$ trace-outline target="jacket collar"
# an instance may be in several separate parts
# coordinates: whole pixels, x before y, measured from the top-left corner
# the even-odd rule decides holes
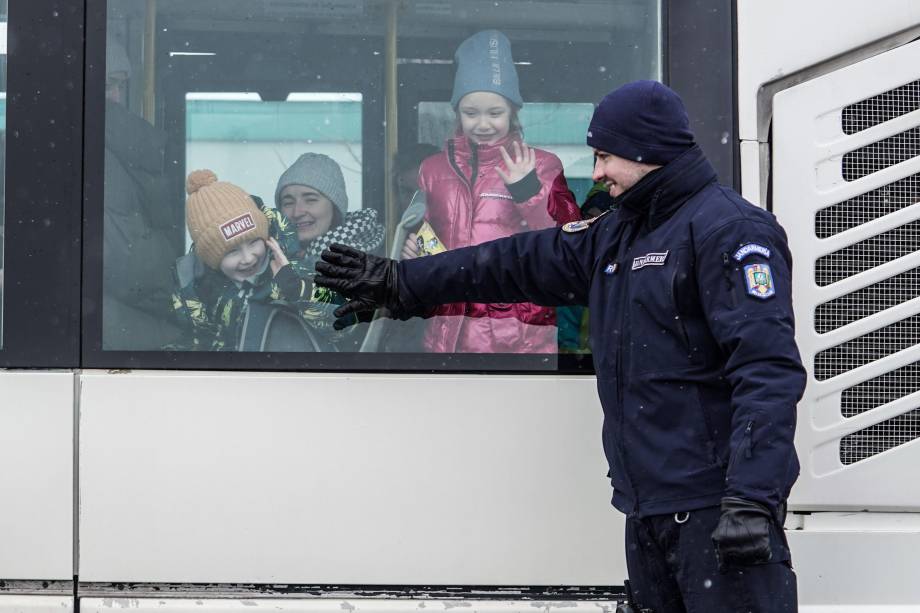
[[[619,210],[618,215],[621,220],[628,221],[641,218],[646,221],[650,229],[658,227],[668,219],[693,195],[707,185],[717,180],[717,174],[697,144],[666,165],[648,174],[623,194],[616,198],[614,204]]]
[[[511,149],[514,142],[521,142],[522,140],[519,132],[511,132],[502,139],[495,143],[487,145],[475,145],[458,129],[450,140],[449,150],[452,150],[457,161],[469,165],[473,147],[476,147],[478,166],[495,166],[502,161],[500,149],[503,145],[509,154],[513,154]]]

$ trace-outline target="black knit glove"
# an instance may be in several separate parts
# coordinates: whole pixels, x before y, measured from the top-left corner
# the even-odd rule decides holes
[[[721,515],[718,525],[711,536],[720,565],[751,565],[769,562],[771,555],[769,527],[772,517],[770,512],[763,504],[737,497],[724,497],[721,502]]]
[[[401,310],[398,298],[397,275],[397,261],[372,255],[338,243],[329,246],[321,255],[322,261],[316,263],[315,267],[318,274],[313,280],[316,285],[329,288],[345,296],[349,301],[335,310],[334,315],[338,318],[334,324],[335,329],[340,330],[356,322],[354,315],[360,320],[368,320],[361,314],[367,315],[381,307],[389,309],[392,315],[397,318]]]

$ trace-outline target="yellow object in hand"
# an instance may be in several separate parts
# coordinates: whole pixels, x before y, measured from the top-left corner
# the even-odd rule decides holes
[[[419,256],[433,255],[447,250],[430,225],[426,220],[416,233],[416,245],[418,249]]]

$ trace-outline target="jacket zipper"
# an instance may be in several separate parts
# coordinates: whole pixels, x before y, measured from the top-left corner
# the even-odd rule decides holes
[[[478,171],[478,161],[475,168],[471,168],[471,177],[468,179],[463,173],[456,161],[455,156],[455,147],[453,141],[448,141],[448,155],[450,166],[461,180],[463,184],[467,187],[470,198],[469,203],[469,217],[467,226],[468,230],[467,243],[472,244],[472,228],[474,216],[474,185],[475,175]],[[476,147],[476,143],[471,143],[471,147]]]
[[[628,308],[629,283],[631,274],[631,267],[625,270],[623,285],[618,306],[619,315],[620,331],[617,347],[616,363],[617,379],[617,400],[620,411],[618,428],[619,446],[622,456],[623,472],[631,487],[634,501],[634,514],[639,515],[639,496],[635,481],[629,474],[624,434],[625,414],[623,384],[623,373],[622,362],[626,332],[629,323]],[[621,251],[624,267],[626,266],[629,252],[638,235],[641,228],[642,220],[640,216],[634,220],[636,227],[632,228],[625,248]],[[650,201],[649,210],[653,208],[662,193],[660,189],[655,192]]]
[[[733,456],[726,472],[731,472],[738,460],[739,455],[742,453],[742,447],[745,459],[752,459],[752,431],[755,424],[755,420],[749,420],[744,432],[741,443],[737,452]]]
[[[752,431],[754,424],[754,420],[750,420],[745,430],[743,441],[745,442],[745,458],[749,460],[752,456]]]
[[[671,278],[670,284],[674,309],[678,323],[678,328],[687,351],[688,357],[692,355],[692,349],[690,345],[689,335],[680,312],[677,297],[676,279],[680,266],[680,260],[676,260]]]
[[[735,308],[736,305],[736,299],[734,289],[734,283],[732,277],[732,270],[731,257],[727,252],[723,252],[721,255],[723,266],[723,274],[726,281],[726,285],[730,298],[730,305]]]
[[[618,307],[619,331],[619,337],[617,347],[616,364],[617,386],[616,394],[619,411],[619,422],[617,426],[617,436],[619,440],[618,446],[621,452],[624,476],[628,481],[632,490],[634,505],[634,513],[638,516],[639,508],[639,499],[637,490],[633,480],[629,474],[627,466],[624,434],[625,414],[623,386],[623,369],[622,364],[624,352],[624,342],[625,330],[628,323],[628,318],[625,312],[625,308],[628,298],[629,274],[624,274],[623,286]],[[622,251],[622,255],[625,267],[633,240],[631,240]]]

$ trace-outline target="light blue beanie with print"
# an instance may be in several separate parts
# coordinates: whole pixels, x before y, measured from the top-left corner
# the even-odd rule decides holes
[[[486,30],[477,33],[464,40],[456,50],[454,58],[456,69],[451,105],[456,109],[462,97],[471,92],[480,91],[492,92],[502,95],[516,107],[520,108],[524,104],[520,93],[518,76],[512,59],[510,42],[502,32],[495,30]]]

